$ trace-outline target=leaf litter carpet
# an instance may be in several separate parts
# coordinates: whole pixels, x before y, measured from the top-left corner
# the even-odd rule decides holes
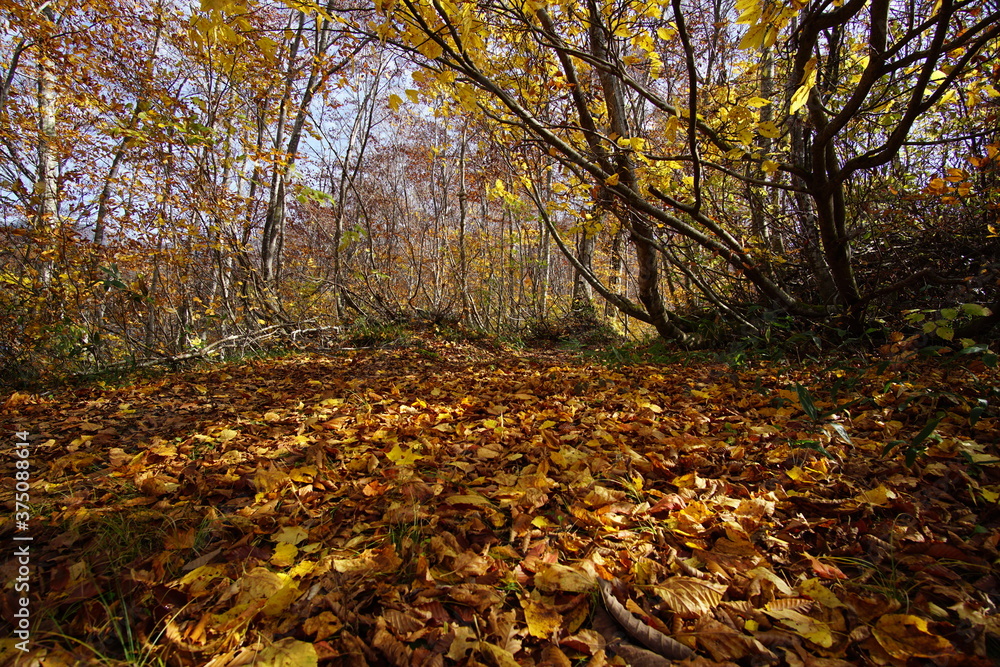
[[[60,390],[48,395],[7,394],[0,418],[6,432],[28,431],[31,448],[31,651],[24,655],[7,636],[0,640],[0,663],[31,665],[497,665],[775,665],[833,667],[844,665],[993,665],[998,653],[997,578],[1000,482],[995,370],[916,363],[902,368],[695,363],[606,366],[573,356],[427,339],[410,348],[296,355],[173,374],[127,386]],[[9,548],[3,558],[3,616],[13,618],[17,564]],[[3,458],[3,501],[14,516],[14,456]],[[13,517],[1,527],[7,545],[15,533]]]

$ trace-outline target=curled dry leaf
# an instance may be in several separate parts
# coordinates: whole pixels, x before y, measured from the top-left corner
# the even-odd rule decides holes
[[[693,651],[679,642],[647,625],[630,613],[625,608],[614,596],[611,590],[611,584],[606,580],[600,578],[598,582],[603,602],[608,612],[621,626],[629,635],[659,655],[672,660],[682,660],[692,656]]]

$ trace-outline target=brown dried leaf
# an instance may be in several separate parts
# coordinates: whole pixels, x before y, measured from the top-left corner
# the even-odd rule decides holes
[[[656,653],[672,660],[682,660],[691,656],[693,652],[687,647],[668,636],[643,623],[624,608],[612,593],[610,583],[603,579],[597,579],[604,604],[609,613],[629,635]]]
[[[411,667],[412,663],[412,650],[393,636],[388,630],[386,626],[386,621],[384,617],[379,617],[376,622],[376,631],[372,640],[372,646],[382,652],[382,653],[390,663],[396,667]]]
[[[710,613],[720,602],[728,587],[726,585],[711,582],[696,578],[677,576],[668,579],[663,583],[652,588],[664,601],[672,611],[684,618],[695,618],[703,614]]]

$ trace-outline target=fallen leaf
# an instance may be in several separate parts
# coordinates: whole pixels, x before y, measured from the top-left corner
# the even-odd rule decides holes
[[[765,609],[764,613],[782,623],[804,638],[826,649],[833,645],[833,636],[830,628],[827,624],[792,609]]]
[[[523,602],[524,613],[528,631],[531,636],[545,639],[551,637],[554,632],[561,627],[563,620],[561,615],[550,605],[541,601],[528,599]]]
[[[944,658],[954,654],[954,649],[950,641],[930,632],[927,621],[919,617],[905,614],[886,614],[878,619],[872,631],[873,636],[889,655],[897,659],[906,660],[913,658]]]
[[[676,576],[668,579],[663,583],[652,588],[665,601],[669,608],[683,618],[695,618],[701,615],[710,613],[718,605],[727,589],[726,585],[689,577]]]
[[[848,579],[847,575],[843,573],[840,569],[833,565],[821,562],[807,553],[802,554],[809,560],[813,570],[816,574],[825,579]]]
[[[291,638],[285,638],[265,649],[256,656],[253,663],[254,667],[314,667],[318,665],[318,657],[313,644],[296,640]]]

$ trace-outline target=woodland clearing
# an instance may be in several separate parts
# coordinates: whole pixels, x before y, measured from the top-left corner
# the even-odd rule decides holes
[[[995,371],[980,364],[914,358],[888,363],[750,361],[737,365],[703,356],[612,365],[561,350],[532,350],[413,334],[405,346],[258,359],[173,372],[123,385],[60,389],[43,395],[20,392],[4,395],[0,420],[6,433],[27,432],[31,456],[31,652],[24,656],[4,637],[0,662],[29,665],[607,665],[991,665],[998,657],[997,581],[1000,481]],[[3,499],[12,514],[1,530],[12,545],[14,458],[5,444]],[[641,646],[639,634],[691,656],[677,663]],[[16,562],[4,553],[4,581],[14,581]],[[17,597],[9,585],[2,600],[8,618]],[[626,629],[603,610],[615,606],[627,616]],[[596,580],[616,582],[601,599]]]

